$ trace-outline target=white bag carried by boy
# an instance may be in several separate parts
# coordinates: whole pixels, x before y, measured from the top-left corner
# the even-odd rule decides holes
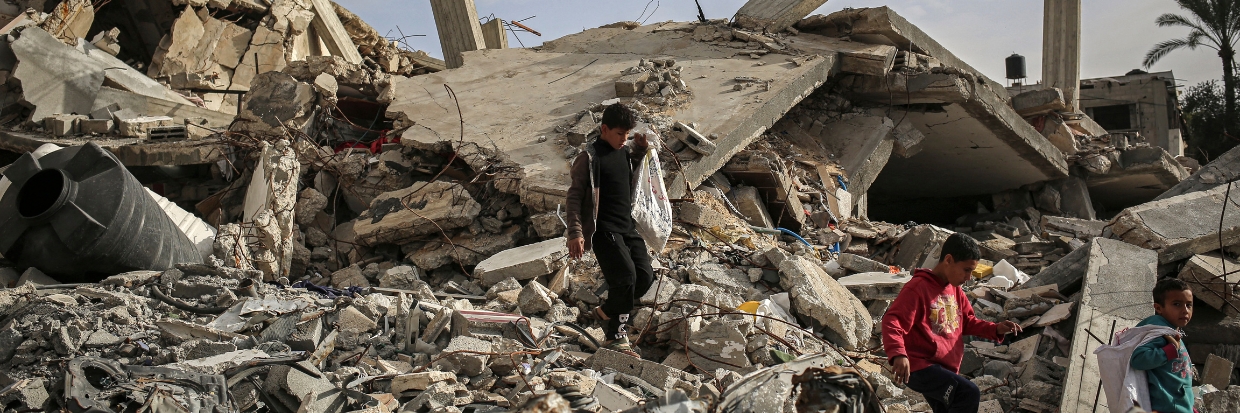
[[[1130,365],[1131,357],[1136,348],[1164,335],[1179,336],[1179,332],[1166,326],[1147,325],[1123,330],[1115,334],[1112,345],[1102,345],[1093,352],[1098,358],[1099,373],[1104,389],[1108,408],[1111,413],[1125,413],[1135,405],[1148,410],[1151,406],[1145,371],[1133,369]]]
[[[672,209],[665,187],[663,174],[657,152],[658,143],[652,134],[648,134],[651,138],[650,145],[639,167],[636,194],[632,214],[636,228],[648,247],[657,255],[662,251],[671,234],[673,224]]]

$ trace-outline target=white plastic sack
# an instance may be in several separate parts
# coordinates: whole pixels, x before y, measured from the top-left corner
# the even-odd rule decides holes
[[[662,251],[671,234],[673,224],[672,209],[667,194],[660,162],[657,154],[655,141],[650,146],[639,167],[636,194],[632,214],[638,232],[643,238],[648,246],[656,255]]]
[[[1117,333],[1112,341],[1115,345],[1102,345],[1093,352],[1098,358],[1098,370],[1103,386],[1108,408],[1111,413],[1125,413],[1136,404],[1145,409],[1150,407],[1150,403],[1147,379],[1144,371],[1132,369],[1130,363],[1132,354],[1137,347],[1164,335],[1178,335],[1179,333],[1169,327],[1150,325],[1126,329]]]
[[[1005,260],[1002,260],[993,267],[994,275],[1001,276],[1013,281],[1018,285],[1027,282],[1030,278],[1028,275],[1022,272]]]

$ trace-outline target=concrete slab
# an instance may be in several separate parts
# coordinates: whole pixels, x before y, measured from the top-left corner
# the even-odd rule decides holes
[[[1164,149],[1152,146],[1129,149],[1120,153],[1120,162],[1114,164],[1107,174],[1084,173],[1091,196],[1109,210],[1119,210],[1156,199],[1161,199],[1161,195],[1189,177],[1187,171]]]
[[[1172,263],[1199,254],[1220,249],[1220,243],[1223,247],[1240,243],[1240,211],[1236,211],[1236,205],[1240,205],[1240,189],[1230,191],[1230,198],[1224,200],[1228,186],[1221,186],[1207,191],[1195,192],[1142,204],[1125,210],[1115,217],[1103,235],[1109,238],[1118,239],[1142,247],[1158,251],[1160,264]],[[1224,215],[1224,206],[1230,206],[1232,210]]]
[[[1240,260],[1225,258],[1216,252],[1194,256],[1187,261],[1177,277],[1189,284],[1195,298],[1222,312],[1228,316],[1235,316],[1240,315],[1240,298],[1235,295],[1235,287],[1240,281],[1240,274],[1234,271],[1240,268]]]
[[[798,314],[822,326],[827,338],[845,348],[853,349],[865,346],[872,333],[873,320],[865,306],[846,288],[827,274],[820,264],[814,260],[794,256],[779,263],[780,275],[780,286],[789,291],[793,310]]]
[[[438,181],[430,183],[421,182],[402,190],[380,194],[371,204],[369,209],[361,215],[353,226],[359,244],[369,246],[384,243],[398,244],[410,241],[419,236],[468,225],[480,213],[481,207],[459,184]]]
[[[944,72],[909,76],[895,73],[886,77],[850,76],[841,80],[841,86],[852,99],[894,106],[888,116],[902,123],[909,122],[925,136],[921,151],[909,157],[890,159],[871,189],[871,203],[894,199],[937,198],[989,194],[1041,181],[1062,178],[1068,176],[1068,165],[1061,151],[1024,120],[1004,100],[1004,92],[985,88],[976,77]],[[944,180],[956,183],[947,187],[933,184]],[[977,174],[977,170],[987,170],[987,174]]]
[[[881,44],[894,46],[898,48],[933,57],[946,66],[961,69],[974,74],[981,73],[950,52],[926,33],[888,7],[852,8],[825,15],[816,15],[808,17],[794,26],[804,33],[812,33],[837,38],[847,36],[854,41],[872,44]],[[1002,84],[989,79],[984,79],[989,89],[1000,91],[1002,100],[1007,101],[1008,95]]]
[[[1157,278],[1156,270],[1158,258],[1155,252],[1114,240],[1099,238],[1093,241],[1089,248],[1096,259],[1090,260],[1085,271],[1081,300],[1078,310],[1069,359],[1073,360],[1064,379],[1064,391],[1060,404],[1062,411],[1089,412],[1100,413],[1109,411],[1104,396],[1095,403],[1101,382],[1098,377],[1099,369],[1097,358],[1092,356],[1095,349],[1104,344],[1095,339],[1110,340],[1114,333],[1136,325],[1140,320],[1154,313],[1149,290]]]
[[[1205,366],[1201,374],[1201,383],[1213,385],[1217,389],[1225,389],[1230,385],[1231,377],[1234,368],[1234,364],[1230,361],[1211,353],[1206,359]]]
[[[538,211],[555,210],[556,204],[563,204],[569,182],[569,160],[563,156],[565,146],[552,138],[540,143],[537,136],[556,136],[555,126],[568,123],[590,104],[615,98],[615,84],[622,70],[636,65],[641,58],[674,57],[682,71],[682,78],[694,94],[692,102],[676,111],[677,121],[696,123],[703,135],[716,135],[714,142],[720,150],[685,164],[684,175],[692,187],[698,185],[773,124],[796,103],[825,81],[836,62],[836,55],[825,50],[855,50],[867,46],[837,41],[821,43],[823,57],[810,59],[799,65],[787,62],[787,56],[768,54],[759,59],[729,59],[740,50],[691,40],[693,24],[673,23],[644,26],[633,30],[597,28],[545,43],[539,50],[521,49],[483,50],[464,53],[467,64],[461,68],[395,81],[396,99],[389,108],[390,117],[405,118],[418,125],[403,132],[403,138],[435,142],[457,139],[460,127],[454,103],[442,86],[446,84],[454,88],[465,120],[465,139],[505,152],[511,160],[522,166],[519,191],[523,203]],[[767,88],[748,88],[738,92],[732,79],[741,75],[770,81]],[[684,197],[684,185],[674,185],[669,190],[670,198]],[[676,171],[668,171],[668,182],[682,182]]]
[[[894,300],[904,285],[913,278],[907,273],[894,274],[882,272],[870,272],[847,276],[839,279],[839,283],[849,290],[860,300]]]
[[[76,49],[65,44],[42,29],[35,27],[27,27],[16,41],[11,43],[11,48],[18,61],[12,76],[21,81],[24,101],[35,107],[30,119],[41,120],[56,113],[67,114],[88,114],[92,109],[91,105],[95,100],[104,81],[104,66]]]
[[[826,2],[826,0],[750,0],[739,9],[735,16],[736,24],[744,28],[771,33],[778,33],[798,22]]]
[[[503,251],[488,258],[477,265],[474,270],[474,277],[481,280],[483,286],[488,287],[510,277],[519,280],[526,280],[549,274],[563,266],[567,252],[566,241],[564,237],[558,237],[552,239]]]
[[[1240,179],[1240,145],[1218,157],[1187,178],[1156,197],[1155,200],[1165,199],[1187,193],[1211,189],[1220,185]]]

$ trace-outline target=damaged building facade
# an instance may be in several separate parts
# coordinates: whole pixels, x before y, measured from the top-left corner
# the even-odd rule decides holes
[[[1240,405],[1240,387],[1230,386],[1240,354],[1240,321],[1231,269],[1240,250],[1240,201],[1240,148],[1205,166],[1181,164],[1164,143],[1103,125],[1087,105],[1090,88],[1011,91],[978,72],[889,7],[851,9],[809,17],[824,1],[750,1],[732,19],[656,23],[618,22],[521,49],[505,47],[503,19],[480,23],[472,0],[432,0],[445,60],[402,48],[330,0],[223,1],[123,0],[103,5],[68,0],[55,4],[22,4],[4,28],[5,71],[0,149],[6,150],[0,201],[0,405],[14,411],[291,412],[618,412],[931,411],[920,394],[895,384],[881,345],[879,321],[915,268],[934,267],[946,237],[963,232],[980,241],[983,259],[965,288],[980,319],[1017,321],[1025,332],[1004,343],[969,340],[960,372],[983,389],[982,412],[1108,411],[1093,350],[1114,334],[1153,313],[1148,290],[1160,276],[1189,281],[1202,304],[1190,329],[1189,350],[1201,371],[1202,412],[1226,412]],[[676,221],[666,248],[654,252],[657,280],[633,315],[631,335],[640,359],[603,348],[603,325],[589,315],[608,293],[593,256],[569,260],[562,221],[571,161],[598,133],[602,109],[615,102],[627,105],[662,138],[656,146]],[[1050,26],[1053,37],[1073,38],[1074,24]]]

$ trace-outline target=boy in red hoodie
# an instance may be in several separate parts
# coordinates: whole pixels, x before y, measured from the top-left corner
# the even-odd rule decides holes
[[[998,324],[977,319],[967,296],[960,286],[969,279],[980,258],[980,253],[977,241],[966,235],[958,233],[952,235],[944,242],[939,263],[932,270],[920,269],[914,270],[914,278],[905,285],[882,319],[882,335],[885,351],[894,370],[896,381],[922,394],[935,413],[976,413],[980,402],[980,392],[976,385],[958,374],[963,355],[963,336],[969,335],[998,340],[1008,333],[1019,333],[1021,328],[1010,320]]]

